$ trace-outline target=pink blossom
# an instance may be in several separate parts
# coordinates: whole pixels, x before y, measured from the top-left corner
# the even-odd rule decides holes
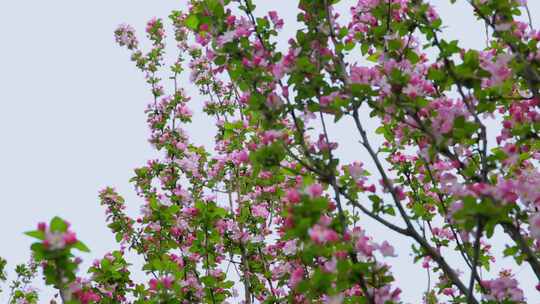
[[[333,230],[329,228],[319,224],[317,224],[308,230],[308,234],[313,242],[320,245],[328,243],[332,243],[338,241],[339,237],[337,233]]]
[[[307,187],[306,191],[307,195],[311,197],[312,198],[318,197],[323,193],[323,189],[322,185],[318,183],[315,183]]]
[[[330,296],[328,296],[324,298],[324,304],[342,304],[344,299],[344,295],[341,293],[336,295]]]
[[[376,192],[376,186],[373,184],[365,188],[366,191],[374,193]]]
[[[224,47],[225,44],[231,42],[235,39],[236,33],[235,31],[228,31],[226,32],[225,32],[220,36],[217,38],[217,42],[218,46],[223,47]]]
[[[517,301],[524,301],[524,295],[522,290],[518,286],[518,282],[513,278],[507,275],[503,275],[496,279],[482,281],[482,285],[489,290],[489,294],[485,295],[486,300],[496,301],[498,302],[506,300]]]
[[[486,87],[499,86],[511,75],[512,71],[508,66],[509,62],[513,59],[513,56],[508,54],[494,55],[493,52],[480,52],[480,64],[483,69],[487,71],[491,74],[491,78],[483,79],[483,86]],[[504,27],[500,25],[496,25],[496,27],[502,28]],[[503,29],[506,30],[506,24]]]
[[[399,302],[400,298],[399,296],[401,292],[401,289],[397,288],[392,291],[391,290],[391,286],[389,285],[385,285],[382,287],[374,290],[373,295],[375,304],[382,304],[395,303]]]
[[[467,110],[465,104],[460,100],[453,100],[446,98],[437,99],[430,103],[429,108],[433,110],[435,116],[431,119],[431,127],[437,138],[441,136],[441,135],[449,133],[452,130],[455,119],[461,116],[467,118],[471,115]]]
[[[283,247],[283,253],[287,255],[293,255],[296,253],[297,249],[297,244],[296,246],[297,241],[295,240],[290,240],[286,242],[285,243]]]
[[[44,231],[45,233],[45,238],[43,242],[44,247],[49,250],[59,250],[63,249],[67,246],[75,244],[77,240],[75,233],[69,230],[64,232],[58,231],[52,231],[45,225]]]
[[[153,278],[149,280],[149,284],[150,290],[157,290],[159,281],[157,279]]]
[[[335,273],[337,269],[337,260],[334,256],[331,260],[325,262],[323,266],[323,269],[327,272],[331,273]]]
[[[136,37],[134,28],[129,25],[125,24],[121,24],[123,25],[119,25],[115,32],[115,38],[117,43],[121,46],[127,46],[127,48],[131,50],[135,50],[138,46],[138,42]]]
[[[366,67],[352,66],[350,70],[350,78],[351,82],[361,84],[372,84],[376,82],[380,79],[381,76],[379,71],[375,68]]]
[[[174,277],[172,276],[165,276],[162,280],[163,285],[166,289],[170,289],[172,286],[174,282]]]
[[[383,243],[382,244],[378,246],[378,249],[384,257],[396,257],[397,255],[395,254],[394,247],[390,245],[387,241],[383,241]]]
[[[333,101],[340,96],[339,92],[333,92],[328,95],[320,97],[320,104],[322,107],[326,107],[330,106]]]
[[[455,294],[455,290],[452,288],[447,288],[443,289],[443,294],[447,296],[454,296]]]
[[[200,23],[199,29],[200,31],[207,32],[209,29],[209,25],[205,23],[201,24]]]
[[[262,139],[262,143],[266,145],[272,143],[278,139],[283,135],[282,131],[276,130],[268,130],[263,133]]]
[[[282,107],[284,103],[283,101],[277,94],[273,93],[269,95],[267,99],[266,104],[269,108],[273,110],[277,110],[281,108]]]
[[[47,227],[47,224],[44,222],[39,222],[37,226],[37,229],[40,231],[45,231]]]
[[[286,196],[287,200],[291,203],[296,203],[300,202],[301,196],[300,198],[300,193],[295,189],[289,189],[288,191],[287,189]]]
[[[515,192],[515,185],[514,181],[504,179],[500,178],[495,187],[495,197],[500,200],[504,202],[513,203],[515,203],[518,198],[518,196]]]
[[[515,191],[523,202],[532,203],[539,205],[540,203],[540,191],[537,190],[540,189],[540,172],[532,168],[526,168],[521,171],[517,177],[515,184]]]
[[[264,205],[255,205],[253,206],[252,207],[252,212],[254,216],[265,218],[269,215],[269,213],[267,209]]]
[[[434,22],[435,20],[439,19],[439,15],[438,14],[432,5],[429,5],[428,8],[428,10],[426,14],[427,17],[430,22]]]
[[[284,23],[283,19],[280,19],[276,11],[270,11],[268,14],[276,29],[280,29],[283,27]]]
[[[366,171],[363,168],[363,164],[360,162],[354,162],[348,166],[347,166],[350,176],[355,180],[365,179],[365,175]]]
[[[243,17],[237,25],[235,32],[235,34],[237,38],[244,37],[248,37],[251,33],[252,32],[250,23],[244,18]]]
[[[234,24],[236,20],[236,17],[233,15],[229,15],[228,17],[227,15],[226,22],[229,26],[235,25]]]
[[[276,79],[280,79],[284,76],[286,68],[285,67],[282,62],[279,62],[272,66],[272,73]]]
[[[536,238],[534,239],[540,240],[540,213],[535,213],[529,217],[529,228],[531,237]]]
[[[76,243],[77,241],[76,234],[74,232],[68,231],[63,235],[63,239],[66,245],[70,245]]]
[[[289,282],[289,286],[292,288],[295,288],[303,279],[304,275],[304,271],[302,267],[301,266],[292,271]]]
[[[369,237],[367,237],[362,229],[356,226],[353,230],[353,235],[356,240],[355,245],[355,249],[357,250],[358,254],[360,260],[364,260],[370,257],[372,257],[374,249],[375,250],[376,249],[374,244],[371,241]]]
[[[80,289],[74,293],[75,298],[76,298],[83,304],[87,304],[93,302],[97,302],[101,300],[101,298],[99,295],[95,293],[91,290],[84,290]]]
[[[249,159],[249,155],[247,150],[243,149],[244,150],[236,151],[234,152],[232,156],[233,158],[233,162],[237,165],[244,163],[248,163]]]

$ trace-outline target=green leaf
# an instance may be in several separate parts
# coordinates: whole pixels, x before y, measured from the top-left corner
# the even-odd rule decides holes
[[[83,243],[81,241],[77,241],[73,246],[75,248],[83,252],[90,252],[90,249]]]
[[[31,231],[25,232],[26,235],[40,240],[44,240],[45,239],[45,235],[43,231],[37,230],[33,231]]]
[[[379,56],[380,58],[380,54],[381,53],[377,52],[373,54],[369,56],[368,56],[367,60],[371,62],[378,62]]]
[[[400,40],[392,40],[388,41],[388,47],[390,51],[396,51],[400,49],[402,44]]]
[[[31,249],[33,253],[34,258],[38,261],[40,261],[43,259],[44,255],[44,250],[45,252],[44,245],[41,243],[35,243],[31,245]]]
[[[198,30],[199,20],[197,16],[193,14],[189,16],[185,19],[185,25],[189,28],[193,30]]]
[[[217,56],[214,61],[215,64],[218,65],[223,65],[226,61],[226,60],[225,56]]]
[[[64,232],[67,230],[68,226],[66,222],[62,219],[59,217],[55,217],[51,220],[50,225],[50,230],[54,232]]]
[[[440,69],[429,69],[428,76],[429,79],[436,81],[440,81],[444,80],[446,76],[444,72]]]

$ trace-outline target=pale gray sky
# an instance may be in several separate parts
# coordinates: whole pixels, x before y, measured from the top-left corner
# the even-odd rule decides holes
[[[131,23],[141,34],[147,20],[155,16],[166,18],[171,10],[184,7],[187,1],[159,0],[102,0],[84,1],[62,0],[2,0],[0,4],[0,134],[0,241],[0,256],[7,257],[10,267],[28,260],[31,240],[22,233],[34,228],[36,223],[58,215],[70,221],[78,235],[93,251],[82,256],[86,264],[116,247],[113,237],[105,225],[103,209],[97,201],[97,191],[108,185],[114,186],[126,199],[131,210],[137,210],[140,203],[128,182],[134,169],[155,156],[146,139],[148,134],[143,111],[150,95],[142,76],[130,61],[128,53],[114,44],[113,32],[117,24]],[[401,255],[393,264],[398,284],[404,290],[403,300],[417,304],[425,287],[425,272],[413,264],[407,255],[409,244],[395,235],[368,224],[367,230],[375,237],[393,240]],[[481,48],[484,44],[483,28],[478,26],[464,0],[458,0],[461,4],[450,6],[447,0],[434,1],[449,28],[448,36],[461,40],[463,46]],[[332,136],[343,145],[341,150],[347,160],[366,159],[365,154],[343,129],[335,128]],[[256,1],[262,11],[276,9],[289,21],[295,20],[296,2],[284,0],[264,1]],[[192,126],[187,128],[195,142],[208,145],[210,141],[208,123],[200,119]],[[530,0],[535,17],[540,13],[540,1]],[[540,300],[536,293],[524,285],[530,300]],[[294,23],[288,23],[283,34],[290,36],[295,28]],[[187,91],[195,91],[192,85],[185,81]],[[193,105],[203,103],[204,99],[194,98]],[[343,8],[349,6],[354,1],[344,1]],[[0,302],[5,303],[5,294],[0,296]]]

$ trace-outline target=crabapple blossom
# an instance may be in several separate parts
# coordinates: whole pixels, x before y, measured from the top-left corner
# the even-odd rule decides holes
[[[398,253],[426,273],[428,287],[417,294],[426,303],[523,303],[533,301],[535,295],[525,295],[525,287],[538,286],[540,275],[540,108],[540,33],[525,19],[526,1],[468,1],[471,12],[487,27],[486,47],[480,50],[463,47],[458,40],[446,40],[446,25],[431,1],[357,0],[345,14],[336,12],[336,1],[299,1],[296,14],[299,25],[295,34],[287,37],[280,11],[258,12],[252,0],[232,1],[189,1],[189,9],[170,13],[173,35],[166,35],[166,21],[155,17],[145,25],[149,48],[141,47],[133,26],[121,25],[114,33],[115,41],[129,52],[131,60],[142,73],[152,96],[145,111],[149,131],[148,140],[159,156],[137,167],[131,180],[140,199],[139,214],[131,214],[121,196],[110,186],[98,192],[108,225],[120,246],[92,264],[87,275],[77,273],[81,260],[73,255],[74,250],[89,250],[59,217],[26,234],[37,239],[31,249],[43,272],[47,283],[55,288],[64,303],[403,303],[401,284],[410,278],[392,270]],[[192,121],[202,118],[215,129],[213,148],[199,146],[189,136]],[[504,270],[497,277],[493,269],[499,259],[524,266],[533,280],[520,280]],[[123,257],[128,252],[142,257],[145,279],[138,283],[131,279],[132,266]],[[177,46],[174,62],[166,62],[165,45]],[[371,221],[390,233],[387,240],[372,231]],[[187,92],[180,81],[184,73],[198,92]],[[410,250],[403,253],[392,237],[408,243]],[[346,161],[342,150],[351,148],[353,158]]]

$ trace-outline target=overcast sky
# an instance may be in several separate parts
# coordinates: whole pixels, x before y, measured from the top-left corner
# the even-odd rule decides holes
[[[142,76],[130,61],[128,53],[114,44],[113,33],[116,26],[123,22],[131,24],[141,33],[147,20],[155,16],[166,17],[171,10],[183,8],[187,1],[159,0],[100,0],[84,1],[62,0],[2,0],[0,4],[0,140],[1,144],[0,153],[0,255],[7,259],[11,266],[28,260],[31,240],[22,233],[34,228],[38,221],[47,221],[56,214],[69,220],[80,238],[91,248],[92,252],[82,256],[86,264],[116,247],[113,236],[105,226],[103,209],[97,199],[97,191],[108,185],[114,186],[126,199],[131,210],[137,210],[140,202],[134,194],[132,185],[128,183],[134,168],[143,164],[155,155],[147,141],[148,134],[143,111],[151,96]],[[482,48],[484,44],[483,28],[476,23],[469,8],[460,0],[461,4],[450,6],[448,0],[433,1],[449,27],[448,36],[461,41],[464,46]],[[401,255],[394,264],[394,271],[399,285],[404,289],[403,300],[419,304],[421,293],[425,288],[425,273],[412,264],[407,252],[409,244],[397,238],[395,242]],[[262,11],[276,8],[288,21],[295,20],[296,1],[284,0],[256,1]],[[187,128],[195,142],[210,145],[209,123],[199,114],[194,125]],[[346,150],[344,157],[350,160],[365,158],[365,153],[353,142],[346,143],[350,135],[338,128],[333,134]],[[367,230],[378,238],[396,239],[396,235],[368,225]],[[533,0],[531,6],[535,17],[540,13],[540,1]],[[287,37],[293,34],[294,23],[288,23],[284,33]],[[530,300],[538,300],[531,288],[526,288]],[[194,98],[192,107],[203,104],[204,99]],[[194,91],[193,86],[185,81],[187,91]],[[0,304],[7,300],[0,294]],[[346,1],[343,7],[350,6],[351,1]]]

